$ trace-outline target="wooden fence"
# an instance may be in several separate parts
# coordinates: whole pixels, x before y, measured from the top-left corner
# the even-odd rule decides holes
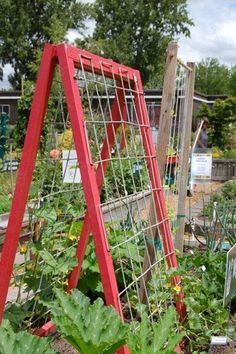
[[[212,180],[217,181],[226,181],[231,179],[236,178],[236,159],[213,159],[212,172]]]

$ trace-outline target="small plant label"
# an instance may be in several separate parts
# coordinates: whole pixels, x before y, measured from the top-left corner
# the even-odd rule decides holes
[[[224,336],[212,336],[211,339],[211,345],[214,346],[226,346],[228,341],[228,338]]]
[[[235,295],[236,291],[236,245],[234,245],[227,253],[226,273],[225,283],[224,294],[223,306],[225,307],[228,303],[229,304],[233,296]]]
[[[63,172],[63,183],[81,183],[81,177],[80,170],[78,166],[77,156],[76,154],[76,150],[63,150],[62,156],[63,158],[62,168]]]

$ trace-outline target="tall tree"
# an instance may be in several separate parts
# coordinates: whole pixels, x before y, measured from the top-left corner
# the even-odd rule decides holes
[[[236,129],[236,97],[230,97],[224,100],[217,99],[211,108],[205,104],[202,105],[198,113],[198,117],[202,119],[206,117],[209,119],[210,127],[210,132],[209,134],[211,142],[213,146],[217,146],[223,150],[232,148],[232,144],[235,144],[235,139],[234,137]]]
[[[96,22],[96,26],[93,34],[92,43],[93,48],[98,48],[103,55],[112,59],[140,70],[144,84],[155,80],[165,60],[166,48],[169,41],[173,40],[177,35],[182,33],[189,37],[190,33],[189,28],[193,23],[189,17],[187,10],[187,0],[175,0],[171,1],[167,0],[138,0],[95,0],[93,7],[93,16]]]
[[[231,67],[230,71],[229,84],[229,89],[230,93],[232,96],[236,96],[236,65],[232,67]]]
[[[228,67],[223,64],[220,64],[219,60],[215,58],[206,58],[201,61],[197,66],[196,70],[195,85],[196,90],[203,93],[208,94],[229,94],[229,79],[230,71]]]
[[[0,0],[1,15],[0,18],[0,64],[4,65],[8,63],[12,65],[15,73],[8,78],[14,88],[20,88],[20,84],[22,75],[27,79],[35,79],[35,61],[37,61],[40,52],[45,42],[56,43],[63,40],[69,28],[77,28],[80,32],[84,27],[84,21],[87,5],[75,0]]]

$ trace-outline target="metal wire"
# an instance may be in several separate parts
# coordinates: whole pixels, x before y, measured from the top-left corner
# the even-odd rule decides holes
[[[176,231],[175,224],[177,215],[178,197],[178,182],[180,174],[181,168],[179,162],[180,151],[184,148],[184,144],[182,130],[185,129],[183,122],[184,114],[184,108],[185,94],[188,70],[182,63],[178,61],[176,70],[175,85],[175,94],[172,101],[171,116],[172,116],[170,130],[168,146],[168,156],[165,168],[165,172],[164,177],[163,186],[165,198],[167,204],[169,215],[172,226],[172,232],[174,235]]]

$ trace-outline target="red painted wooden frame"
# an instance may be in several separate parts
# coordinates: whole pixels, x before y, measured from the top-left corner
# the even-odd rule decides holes
[[[71,123],[77,156],[81,174],[87,208],[86,216],[78,244],[77,251],[78,265],[72,272],[69,280],[68,291],[77,286],[78,280],[90,232],[93,234],[96,254],[99,266],[106,303],[113,306],[122,318],[122,313],[118,295],[118,289],[112,260],[100,206],[100,193],[103,183],[103,171],[107,171],[109,155],[114,143],[116,131],[120,124],[122,112],[120,112],[119,107],[124,107],[124,90],[121,88],[117,90],[112,107],[111,120],[107,127],[107,132],[104,141],[101,154],[103,162],[95,169],[92,162],[84,122],[84,114],[77,83],[74,76],[76,68],[81,68],[82,61],[84,70],[118,80],[122,80],[124,86],[128,80],[135,92],[135,103],[142,136],[157,214],[159,221],[164,221],[159,225],[167,261],[169,267],[177,267],[177,261],[173,246],[166,208],[162,191],[160,178],[157,166],[157,159],[151,135],[140,75],[138,71],[97,56],[82,50],[63,44],[56,46],[46,44],[44,50],[39,72],[24,146],[14,195],[0,263],[0,321],[2,318],[9,286],[22,223],[35,164],[42,127],[56,64],[60,67],[63,85]],[[181,294],[177,300],[177,310],[182,321],[185,313]],[[119,350],[120,354],[129,353],[128,348],[124,347]],[[180,278],[175,276],[172,283],[179,284]],[[46,328],[51,329],[50,325]]]

